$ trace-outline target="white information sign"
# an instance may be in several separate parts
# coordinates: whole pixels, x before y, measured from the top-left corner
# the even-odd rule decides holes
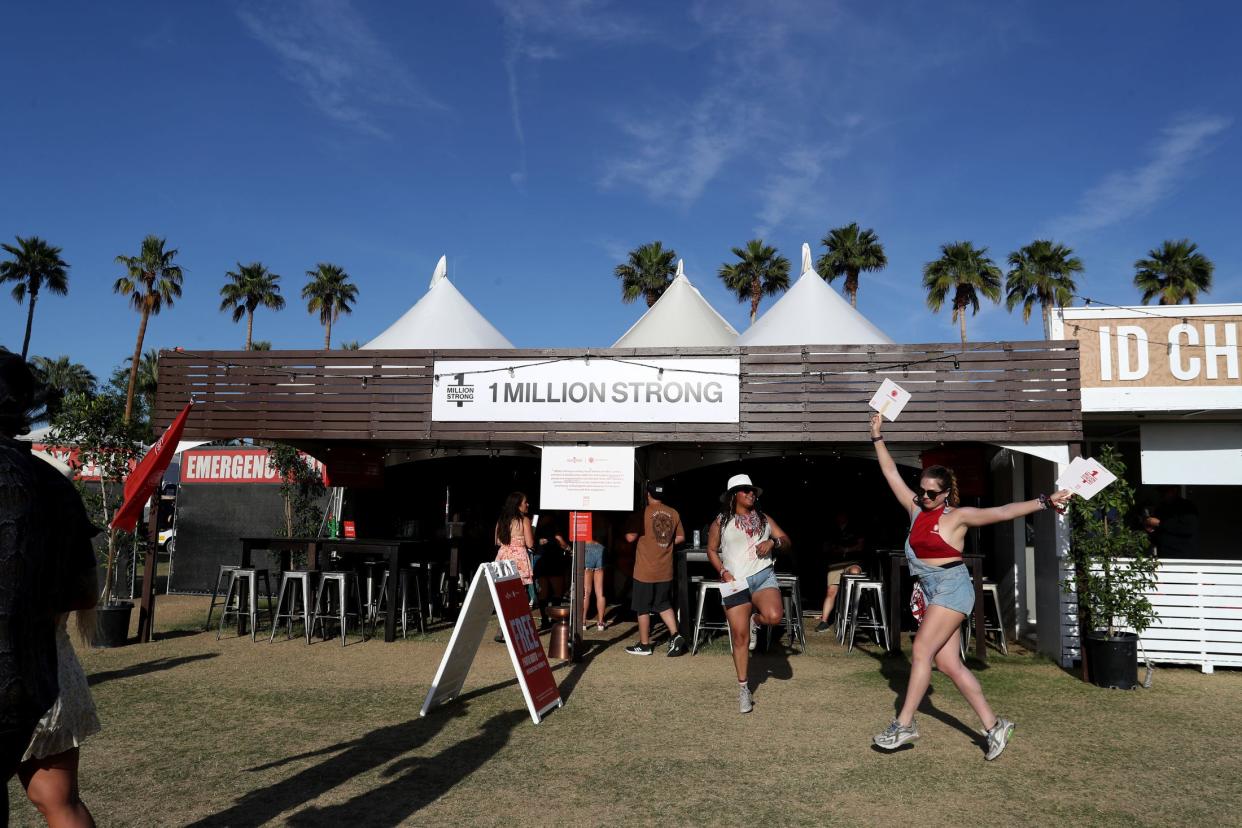
[[[540,508],[545,510],[594,511],[632,511],[634,507],[634,484],[635,448],[630,446],[557,446],[549,445],[542,448],[540,492]]]
[[[600,357],[588,359],[542,360],[437,360],[434,365],[432,416],[433,421],[474,422],[630,422],[738,423],[740,408],[739,360],[735,358],[636,358],[624,360]]]
[[[1074,459],[1065,472],[1057,481],[1058,488],[1066,489],[1089,500],[1100,491],[1118,479],[1095,459],[1085,459],[1080,457]]]
[[[534,629],[526,601],[526,592],[513,563],[505,562],[481,564],[472,581],[447,648],[420,712],[425,717],[432,708],[451,701],[459,695],[478,649],[488,629],[493,609],[500,620],[507,648],[532,720],[536,725],[552,709],[563,705],[537,633]]]
[[[878,412],[890,421],[895,421],[911,397],[910,393],[890,379],[886,378],[869,403],[870,407]]]

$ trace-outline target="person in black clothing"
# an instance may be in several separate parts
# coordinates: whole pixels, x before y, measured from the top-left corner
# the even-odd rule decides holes
[[[1149,534],[1159,556],[1171,558],[1198,558],[1198,526],[1199,516],[1197,508],[1192,502],[1182,497],[1179,486],[1165,486],[1162,492],[1162,499],[1150,515],[1144,519],[1144,527]]]
[[[865,547],[865,538],[861,531],[857,530],[846,509],[837,509],[833,523],[829,525],[824,543],[824,547],[828,565],[827,592],[821,613],[821,619],[814,630],[821,633],[831,627],[830,619],[839,590],[842,576],[846,574],[856,575],[862,572],[860,564]]]
[[[17,770],[36,725],[59,695],[58,664],[55,635],[57,614],[95,606],[95,559],[87,534],[84,545],[75,543],[76,514],[64,511],[57,473],[50,466],[32,457],[30,444],[14,439],[28,432],[31,416],[41,407],[42,391],[23,359],[0,348],[0,760],[6,784],[2,824],[8,824],[7,782]],[[86,515],[78,497],[76,507],[83,521]]]

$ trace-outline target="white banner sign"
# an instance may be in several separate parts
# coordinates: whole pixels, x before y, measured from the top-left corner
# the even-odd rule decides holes
[[[639,358],[623,361],[601,358],[548,361],[452,360],[435,362],[432,421],[479,422],[626,422],[736,423],[740,420],[739,362],[738,358]]]
[[[634,482],[635,450],[631,446],[543,446],[542,453],[540,491],[540,509],[556,511],[632,511],[634,507]]]

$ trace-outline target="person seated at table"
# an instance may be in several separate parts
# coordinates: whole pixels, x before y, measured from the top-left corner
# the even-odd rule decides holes
[[[820,621],[815,628],[815,632],[823,632],[831,627],[830,618],[834,608],[843,574],[857,575],[863,573],[859,562],[865,546],[865,537],[854,525],[847,510],[839,507],[835,512],[833,522],[829,525],[824,543],[825,554],[828,562],[827,593],[822,608]]]
[[[593,538],[585,544],[585,556],[583,598],[583,627],[587,626],[588,622],[592,590],[595,596],[597,612],[597,631],[603,631],[606,627],[605,617],[607,606],[604,594],[605,546],[600,539],[603,535],[602,523],[597,527],[593,526]]]
[[[1014,722],[997,716],[984,696],[979,681],[962,662],[960,654],[961,625],[974,608],[975,590],[962,558],[968,529],[1015,520],[1054,507],[1060,510],[1072,494],[1064,490],[1029,501],[988,508],[957,507],[960,502],[956,479],[951,469],[936,465],[923,470],[916,491],[909,488],[884,444],[881,414],[871,417],[871,437],[882,473],[895,497],[907,511],[911,522],[905,550],[910,573],[917,578],[926,606],[913,646],[913,655],[906,693],[898,716],[871,741],[882,750],[893,750],[920,737],[913,716],[928,690],[933,665],[950,678],[978,716],[986,731],[986,760],[995,760],[1004,750],[1014,730]]]

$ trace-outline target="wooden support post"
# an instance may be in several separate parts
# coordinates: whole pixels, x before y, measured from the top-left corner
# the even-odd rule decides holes
[[[152,639],[155,607],[155,585],[159,545],[158,528],[160,493],[158,487],[149,503],[149,518],[147,526],[148,543],[144,565],[143,584],[138,621],[137,638],[139,643],[148,643]]]

